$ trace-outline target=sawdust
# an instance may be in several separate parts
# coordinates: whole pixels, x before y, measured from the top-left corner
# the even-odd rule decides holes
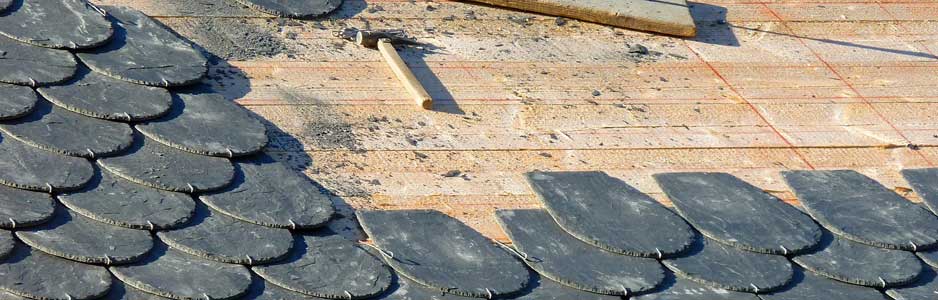
[[[248,60],[258,58],[268,58],[283,54],[292,55],[293,51],[287,47],[282,38],[275,36],[278,26],[274,21],[270,20],[259,25],[243,19],[215,18],[201,18],[192,20],[190,26],[192,33],[191,39],[195,41],[209,52],[225,60]]]

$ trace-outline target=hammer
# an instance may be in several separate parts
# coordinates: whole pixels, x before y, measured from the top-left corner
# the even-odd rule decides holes
[[[357,32],[356,39],[356,43],[367,48],[378,49],[391,69],[413,97],[418,105],[425,109],[432,109],[433,102],[432,98],[402,59],[397,51],[394,47],[395,44],[402,45],[419,45],[421,44],[412,39],[407,38],[401,30],[363,30]]]

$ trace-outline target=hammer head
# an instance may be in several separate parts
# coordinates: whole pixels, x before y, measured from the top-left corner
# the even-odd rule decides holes
[[[412,39],[407,37],[405,33],[401,30],[360,30],[356,35],[356,43],[362,46],[373,49],[377,48],[378,41],[385,39],[391,43],[397,45],[417,45],[421,44]]]

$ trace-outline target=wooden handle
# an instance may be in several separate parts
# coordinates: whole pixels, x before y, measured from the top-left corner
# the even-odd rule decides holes
[[[379,50],[386,61],[392,70],[408,91],[414,98],[417,104],[426,109],[432,109],[433,102],[432,98],[402,59],[392,44],[386,40],[382,39],[377,44]]]

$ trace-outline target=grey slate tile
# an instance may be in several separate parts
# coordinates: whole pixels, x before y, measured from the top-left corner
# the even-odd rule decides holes
[[[932,250],[916,252],[916,255],[926,263],[934,268],[938,268],[938,249],[934,249],[936,250]]]
[[[268,282],[261,278],[254,278],[248,294],[243,297],[242,300],[322,300],[327,298],[314,297],[289,290]]]
[[[816,251],[791,258],[795,263],[817,274],[833,279],[853,284],[881,288],[902,285],[915,281],[923,269],[923,264],[913,253],[909,252],[875,247],[855,242],[826,233],[820,248]]]
[[[396,276],[394,283],[384,295],[379,296],[373,299],[379,300],[466,300],[477,299],[479,298],[464,297],[445,293],[441,290],[425,286],[422,285],[402,276]]]
[[[731,175],[723,173],[666,173],[654,175],[655,180],[672,201],[678,213],[703,234],[719,242],[735,246],[741,249],[762,253],[785,255],[800,253],[814,246],[820,241],[821,229],[811,218],[800,211],[758,188]]]
[[[893,299],[898,300],[932,300],[938,298],[938,274],[934,268],[927,268],[916,282],[905,286],[891,288],[885,291],[886,294]]]
[[[0,261],[6,258],[13,253],[14,248],[16,241],[13,236],[12,232],[4,230],[0,230]]]
[[[0,17],[0,34],[27,43],[43,47],[54,48],[83,49],[96,47],[108,41],[113,33],[112,25],[103,15],[83,0],[30,0],[26,1],[18,1]]]
[[[56,204],[53,198],[48,194],[40,192],[29,191],[0,185],[0,228],[9,229],[19,229],[44,223],[51,219],[55,210]]]
[[[115,27],[114,37],[108,44],[77,54],[78,58],[95,71],[115,78],[139,84],[164,87],[190,85],[198,82],[207,72],[207,58],[189,43],[167,28],[144,14],[132,8],[121,6],[106,6],[109,16]]]
[[[192,94],[178,93],[173,96],[173,110],[165,117],[135,126],[138,130],[151,139],[155,140],[172,147],[198,154],[225,157],[233,157],[249,155],[261,151],[268,143],[265,125],[255,118],[244,108],[226,99],[222,95],[209,93]]]
[[[500,210],[496,212],[497,220],[511,239],[515,248],[526,257],[525,263],[544,277],[571,287],[595,293],[624,296],[651,290],[663,282],[666,270],[655,259],[627,256],[609,252],[582,242],[561,229],[546,210],[536,209],[519,209],[517,210]]]
[[[13,3],[13,0],[0,0],[0,12],[4,12],[5,11],[11,7]]]
[[[116,277],[129,286],[146,292],[164,297],[181,300],[210,299],[220,300],[237,299],[246,294],[251,284],[252,276],[248,269],[240,265],[221,263],[200,258],[175,250],[169,249],[164,245],[158,245],[145,260],[131,265],[110,267],[109,269]]]
[[[0,69],[4,70],[0,75],[0,82],[20,85],[37,86],[59,83],[67,80],[73,76],[77,69],[77,62],[74,56],[68,51],[43,48],[23,43],[0,35],[0,58]],[[6,17],[0,17],[1,25]]]
[[[567,287],[561,284],[542,277],[532,281],[531,285],[526,293],[508,299],[521,300],[569,300],[573,299],[580,300],[611,300],[622,299],[620,297],[591,293]]]
[[[260,11],[271,14],[283,17],[300,18],[311,18],[327,14],[338,8],[342,4],[343,0],[236,0],[236,1]]]
[[[529,283],[529,273],[522,262],[478,233],[459,221],[437,211],[423,210],[406,210],[402,211],[358,211],[357,215],[361,225],[377,246],[394,255],[388,262],[398,273],[424,285],[430,286],[457,295],[475,297],[489,297],[513,294],[523,290]]]
[[[63,208],[59,208],[52,220],[42,225],[17,231],[16,236],[29,246],[49,254],[84,263],[110,265],[131,263],[144,257],[154,244],[152,236],[146,231],[123,228],[95,221],[73,213]]]
[[[72,190],[80,188],[92,178],[94,171],[90,162],[82,158],[67,156],[39,149],[28,145],[4,135],[0,139],[0,184],[30,190],[48,192],[63,190]]]
[[[73,112],[91,117],[115,121],[134,122],[148,120],[160,117],[168,113],[172,104],[172,97],[169,91],[162,88],[139,85],[111,78],[91,71],[86,68],[81,68],[75,78],[63,84],[36,89],[46,99],[58,106]]]
[[[768,294],[758,295],[762,300],[790,300],[813,299],[836,300],[887,300],[886,296],[877,290],[872,288],[848,284],[829,279],[813,274],[808,271],[797,270],[791,285],[782,290]]]
[[[911,202],[873,180],[855,171],[844,170],[832,171],[797,171],[783,172],[782,176],[800,200],[806,211],[820,223],[839,236],[858,242],[874,246],[893,249],[908,250],[926,249],[938,245],[938,218],[923,208]]]
[[[631,300],[760,300],[755,294],[731,291],[712,287],[702,284],[677,276],[671,275],[668,279],[660,288],[648,293],[632,297]]]
[[[938,214],[938,168],[928,168],[926,169],[906,169],[901,171],[902,175],[911,186],[916,193],[920,196],[924,203],[934,214]]]
[[[30,113],[35,107],[40,98],[32,88],[2,83],[0,83],[0,120],[6,120],[20,118]]]
[[[693,242],[696,237],[695,232],[682,218],[653,199],[622,181],[600,172],[533,172],[526,175],[528,181],[558,225],[575,237],[597,247],[616,253],[635,256],[661,258],[674,255],[686,250]]]
[[[130,147],[133,140],[133,131],[130,126],[126,124],[91,118],[58,107],[46,101],[39,101],[33,111],[28,116],[0,123],[0,131],[29,145],[49,151],[67,155],[94,158],[113,155]]]
[[[330,198],[319,190],[307,177],[274,160],[266,154],[260,154],[255,157],[235,162],[236,172],[234,182],[222,191],[199,196],[203,202],[215,210],[243,221],[270,227],[297,229],[308,229],[320,227],[330,220],[335,211],[333,204]]]
[[[130,286],[115,278],[108,294],[99,300],[163,300],[170,299],[145,292]]]
[[[231,183],[234,176],[234,167],[228,159],[223,158],[203,156],[172,148],[142,137],[136,137],[133,146],[120,156],[103,158],[98,160],[99,165],[108,171],[130,181],[151,187],[171,191],[192,193],[216,190],[224,187]]]
[[[94,299],[104,296],[108,291],[112,283],[111,276],[104,267],[89,265],[67,260],[46,254],[22,244],[17,243],[13,254],[0,264],[0,289],[19,296],[36,299],[57,300],[81,300]]]
[[[793,272],[792,266],[786,258],[779,255],[763,254],[742,250],[713,241],[708,238],[703,238],[687,256],[663,260],[662,263],[679,276],[716,288],[753,293],[767,293],[782,288],[792,280]]]

